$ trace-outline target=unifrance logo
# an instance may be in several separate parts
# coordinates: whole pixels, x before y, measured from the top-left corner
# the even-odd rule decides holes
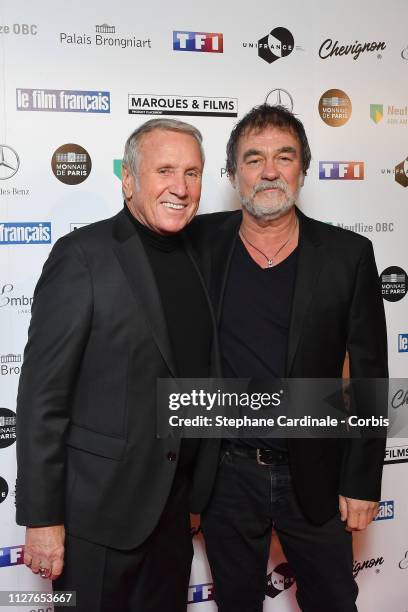
[[[395,181],[405,188],[406,187],[408,186],[408,157],[395,166],[394,172],[395,176]]]
[[[176,51],[204,52],[209,53],[223,53],[223,33],[192,32],[188,31],[173,31],[173,50]]]
[[[373,520],[376,521],[387,520],[394,519],[395,515],[394,506],[394,500],[389,500],[385,501],[379,501],[379,511],[376,518]]]
[[[294,38],[291,32],[287,29],[283,27],[276,27],[265,36],[258,40],[258,56],[268,63],[270,64],[279,59],[287,56],[291,54],[294,48]]]
[[[394,174],[394,180],[401,186],[405,188],[408,187],[408,157],[406,157],[393,168],[381,168],[381,174],[389,176]]]
[[[319,180],[364,180],[364,162],[356,161],[319,161]]]
[[[110,92],[106,91],[55,90],[53,89],[26,89],[18,88],[16,91],[16,107],[18,111],[70,112],[101,113],[110,113]]]
[[[288,563],[280,563],[267,577],[266,595],[270,597],[270,598],[274,598],[285,590],[289,589],[293,585],[295,581],[295,577],[293,571],[290,567]]]
[[[22,245],[35,244],[51,244],[51,222],[7,222],[5,223],[0,223],[0,244]]]
[[[24,545],[19,545],[21,546],[16,546],[0,548],[0,567],[6,567],[23,564],[24,554]]]
[[[408,352],[408,333],[402,333],[398,335],[398,352]]]

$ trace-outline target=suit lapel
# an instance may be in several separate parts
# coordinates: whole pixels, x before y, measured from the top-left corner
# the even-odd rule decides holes
[[[196,255],[193,250],[192,246],[185,232],[182,232],[182,236],[185,249],[192,262],[201,283],[204,294],[207,302],[211,320],[213,333],[211,356],[210,376],[221,377],[222,373],[220,357],[220,352],[217,329],[217,325],[213,307],[209,293],[201,271],[196,260]]]
[[[232,257],[237,239],[242,217],[241,211],[238,211],[231,215],[221,227],[214,238],[214,242],[213,247],[210,251],[209,280],[209,284],[211,288],[211,293],[216,312],[216,319],[219,325],[222,314],[223,301],[231,263]]]
[[[287,361],[286,366],[286,376],[290,376],[291,370],[303,327],[305,316],[312,301],[313,295],[320,272],[324,261],[323,246],[319,237],[314,230],[313,221],[297,210],[300,231],[299,236],[298,257],[296,277],[289,332]]]
[[[114,251],[119,261],[136,301],[140,304],[150,325],[151,332],[163,358],[173,376],[177,377],[175,362],[171,346],[161,300],[153,272],[139,236],[135,228],[126,213],[122,211],[117,217],[113,230],[114,236]]]

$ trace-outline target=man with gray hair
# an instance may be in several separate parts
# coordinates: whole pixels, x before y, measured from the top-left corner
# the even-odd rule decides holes
[[[116,216],[80,229],[56,241],[36,288],[18,395],[17,417],[18,439],[18,472],[16,488],[17,523],[27,526],[24,562],[35,573],[53,580],[57,591],[76,591],[76,610],[83,612],[163,612],[180,612],[186,609],[188,583],[192,556],[188,496],[196,507],[208,488],[201,461],[206,446],[197,440],[158,439],[156,433],[156,378],[177,377],[206,377],[212,374],[209,365],[215,330],[208,297],[183,229],[193,219],[199,204],[204,158],[200,132],[190,124],[168,119],[149,120],[130,135],[124,151],[122,186],[126,206]]]

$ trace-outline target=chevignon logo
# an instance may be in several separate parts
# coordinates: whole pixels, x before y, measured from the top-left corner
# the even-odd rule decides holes
[[[319,51],[319,55],[321,59],[327,59],[335,56],[352,55],[353,60],[357,60],[362,53],[371,52],[380,52],[386,49],[386,42],[369,42],[361,43],[357,40],[353,43],[339,46],[339,41],[334,41],[328,37],[321,45]]]

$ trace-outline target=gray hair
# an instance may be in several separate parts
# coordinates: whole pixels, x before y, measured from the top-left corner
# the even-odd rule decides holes
[[[188,123],[173,119],[164,119],[160,118],[147,121],[135,130],[132,133],[126,141],[122,163],[130,172],[135,178],[137,174],[140,141],[143,135],[155,130],[171,131],[188,134],[195,138],[199,146],[203,164],[205,159],[202,143],[202,133],[195,127]]]

